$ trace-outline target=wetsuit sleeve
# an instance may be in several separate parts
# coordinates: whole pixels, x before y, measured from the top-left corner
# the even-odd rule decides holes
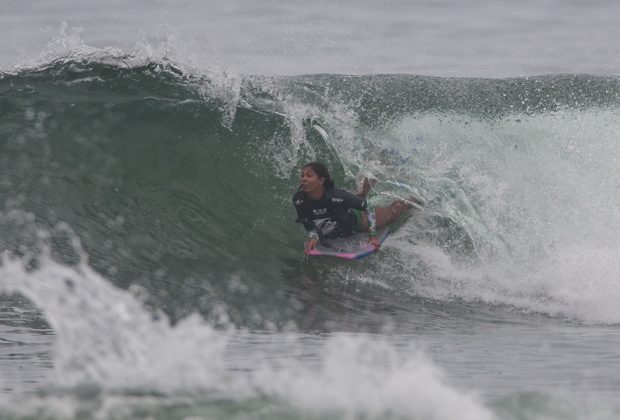
[[[365,199],[353,194],[348,191],[344,190],[338,190],[338,196],[342,199],[344,203],[347,208],[351,208],[359,210],[366,210],[368,206],[367,202]]]

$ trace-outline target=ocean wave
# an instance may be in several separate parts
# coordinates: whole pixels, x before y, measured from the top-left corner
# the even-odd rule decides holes
[[[176,321],[196,311],[211,319],[214,307],[224,307],[236,325],[281,328],[290,321],[302,323],[304,304],[296,294],[306,281],[330,288],[350,278],[374,277],[382,286],[366,286],[369,301],[384,293],[426,298],[516,306],[525,310],[613,323],[620,320],[613,308],[595,316],[577,294],[558,291],[567,278],[552,266],[568,256],[561,251],[584,245],[590,250],[616,250],[618,150],[615,141],[618,79],[585,75],[552,75],[514,79],[465,79],[396,75],[312,75],[293,77],[238,76],[189,70],[165,60],[143,60],[122,52],[85,51],[0,75],[0,148],[0,195],[5,212],[19,211],[32,215],[30,224],[46,231],[66,222],[81,240],[92,267],[120,286],[140,285],[149,291],[151,303]],[[386,201],[396,196],[419,195],[428,203],[425,209],[403,221],[379,255],[354,267],[326,261],[326,267],[302,259],[300,227],[295,225],[290,201],[302,163],[317,159],[328,162],[340,186],[353,189],[362,175],[377,178],[376,193]],[[3,241],[3,248],[12,252],[35,245],[14,229]],[[605,273],[604,260],[584,259],[578,272]],[[56,246],[59,258],[71,262],[71,247]],[[544,274],[551,284],[519,281]],[[568,289],[580,290],[580,280],[569,276]],[[507,284],[522,284],[517,291]]]

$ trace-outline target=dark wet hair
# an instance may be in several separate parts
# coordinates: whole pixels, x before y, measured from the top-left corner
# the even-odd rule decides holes
[[[326,190],[335,188],[334,182],[327,168],[323,163],[317,162],[311,162],[304,165],[304,168],[310,168],[320,177],[325,179],[323,185]]]

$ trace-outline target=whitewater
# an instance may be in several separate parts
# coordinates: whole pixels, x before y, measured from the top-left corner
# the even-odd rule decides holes
[[[18,4],[8,4],[2,16],[0,79],[0,417],[11,419],[223,419],[613,419],[619,417],[620,271],[620,153],[618,111],[620,95],[612,4],[477,2],[264,2],[183,3],[82,5],[68,1],[30,15]],[[300,168],[311,159],[327,163],[338,186],[355,191],[365,175],[377,180],[371,193],[378,202],[416,195],[426,204],[398,221],[380,252],[358,262],[310,259],[303,255],[304,231],[295,221],[291,199],[298,186]],[[28,16],[30,27],[17,23]]]

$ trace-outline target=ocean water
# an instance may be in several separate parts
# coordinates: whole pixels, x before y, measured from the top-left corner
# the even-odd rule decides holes
[[[613,2],[525,1],[243,1],[25,2],[1,1],[0,38],[0,418],[5,419],[546,419],[616,419],[620,417],[620,245],[620,145],[617,4]],[[372,195],[382,203],[416,194],[427,204],[398,221],[380,252],[358,262],[303,257],[304,234],[291,205],[301,166],[312,159],[327,162],[338,185],[355,191],[364,175],[377,179]]]

